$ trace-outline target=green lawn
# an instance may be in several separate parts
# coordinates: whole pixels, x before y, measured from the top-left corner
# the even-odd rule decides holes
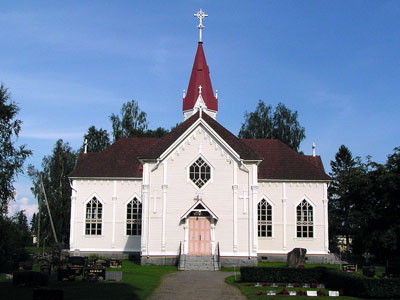
[[[103,281],[95,282],[86,282],[79,279],[73,282],[58,282],[56,279],[56,273],[52,274],[49,286],[48,288],[55,289],[64,289],[64,300],[88,300],[92,299],[99,300],[123,300],[127,299],[132,300],[141,299],[145,299],[150,296],[153,291],[159,284],[162,276],[171,272],[177,271],[176,266],[143,266],[137,265],[130,261],[124,260],[122,269],[109,269],[112,271],[123,271],[123,281],[119,282],[107,282]],[[14,300],[25,299],[32,299],[32,287],[13,286],[11,281],[5,279],[5,274],[0,274],[0,295],[7,295],[6,299]]]
[[[236,287],[241,291],[241,293],[251,300],[260,300],[258,299],[271,300],[273,299],[278,300],[305,300],[311,298],[307,296],[283,296],[279,295],[273,296],[266,296],[266,290],[275,290],[277,293],[283,289],[282,287],[278,288],[266,287],[254,287],[254,285],[248,286],[246,284],[239,281],[235,281],[235,276],[230,276],[225,279],[226,283],[227,283]],[[363,299],[359,298],[342,296],[335,299],[344,300],[352,300]],[[319,289],[289,288],[285,288],[289,291],[298,290],[300,289],[304,291],[307,290],[317,290]],[[332,297],[324,297],[316,297],[315,299],[329,299]],[[264,292],[262,296],[256,294],[260,291]],[[327,290],[322,290],[325,291],[327,294]],[[336,298],[331,298],[334,299]]]

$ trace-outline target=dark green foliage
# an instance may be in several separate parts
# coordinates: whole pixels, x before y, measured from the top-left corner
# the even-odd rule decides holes
[[[327,287],[332,290],[343,290],[345,295],[357,297],[379,299],[400,299],[400,278],[385,278],[379,279],[360,276],[329,268],[321,267],[306,269],[284,268],[252,267],[242,267],[240,268],[242,282],[296,283],[325,283]]]
[[[15,262],[27,259],[27,254],[24,247],[30,244],[31,240],[26,217],[23,211],[21,211],[16,213],[13,217],[9,217],[4,215],[0,215],[0,270],[10,271],[15,263]]]
[[[7,214],[9,201],[13,200],[15,195],[15,189],[13,184],[18,173],[23,173],[23,165],[26,158],[32,154],[32,151],[26,149],[26,145],[22,145],[18,147],[15,144],[16,140],[21,129],[22,121],[15,118],[19,111],[18,106],[10,100],[10,95],[7,88],[5,88],[3,84],[0,84],[0,214]]]
[[[297,111],[293,112],[283,104],[279,103],[273,113],[271,104],[267,106],[264,102],[260,100],[256,108],[255,112],[245,113],[245,121],[242,125],[239,134],[238,133],[239,138],[255,138],[276,139],[280,140],[294,150],[298,152],[301,141],[305,138],[305,129],[299,124]]]
[[[359,276],[332,269],[326,269],[324,276],[327,288],[337,290],[342,289],[345,295],[365,298],[380,299],[400,299],[400,278],[388,278],[378,279]]]
[[[141,111],[138,105],[137,101],[133,100],[123,104],[120,112],[120,116],[113,114],[109,117],[112,123],[113,135],[114,142],[121,138],[130,137],[161,137],[165,135],[170,131],[161,127],[160,127],[155,130],[148,130],[147,116],[145,112]]]
[[[33,184],[32,192],[38,200],[40,207],[40,220],[41,224],[40,241],[42,245],[45,238],[48,246],[55,240],[51,230],[50,219],[45,204],[43,194],[40,187],[40,174],[42,177],[44,186],[46,193],[56,232],[59,242],[63,243],[67,246],[69,242],[70,216],[70,207],[71,187],[67,176],[74,168],[76,160],[76,154],[71,148],[68,143],[64,143],[61,139],[56,142],[52,155],[44,157],[42,161],[42,171],[36,170],[33,166],[29,166],[29,174],[32,180]]]
[[[242,282],[264,282],[287,283],[304,283],[321,282],[323,277],[324,272],[324,268],[319,267],[306,269],[294,268],[282,268],[260,267],[240,267],[241,277]]]
[[[100,152],[107,148],[110,144],[110,139],[107,130],[103,130],[102,128],[98,129],[97,130],[95,126],[90,126],[92,127],[89,127],[87,132],[84,136],[84,141],[87,140],[87,152]],[[79,151],[81,153],[85,152],[84,151],[84,147],[85,145],[83,144]]]
[[[16,285],[41,286],[47,286],[48,284],[49,278],[48,274],[43,273],[35,271],[21,271],[17,272],[14,272],[13,280],[13,284]]]

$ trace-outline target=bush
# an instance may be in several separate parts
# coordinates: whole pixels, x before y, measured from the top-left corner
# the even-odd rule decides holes
[[[247,282],[260,282],[291,283],[302,283],[321,282],[326,268],[320,267],[307,269],[287,268],[280,268],[258,267],[241,267],[240,271],[242,281]]]
[[[350,274],[337,270],[327,269],[325,272],[324,278],[328,288],[337,290],[342,289],[346,295],[365,298],[373,298],[377,299],[388,298],[400,299],[400,278],[385,278],[381,279],[369,278]]]
[[[49,278],[48,274],[43,273],[35,271],[21,271],[19,272],[15,272],[13,275],[13,284],[16,285],[41,286],[47,286]]]

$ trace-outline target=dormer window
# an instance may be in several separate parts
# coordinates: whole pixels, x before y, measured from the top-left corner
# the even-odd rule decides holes
[[[199,188],[201,188],[210,180],[211,176],[211,169],[209,165],[200,157],[190,166],[189,172],[189,176],[191,181]]]

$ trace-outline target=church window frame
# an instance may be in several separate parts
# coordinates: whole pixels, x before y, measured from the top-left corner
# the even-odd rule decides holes
[[[143,213],[143,205],[141,199],[138,195],[135,194],[135,195],[130,198],[129,199],[129,200],[125,202],[125,219],[124,236],[129,237],[140,236],[142,235]],[[136,207],[136,211],[134,213],[132,207],[131,210],[130,212],[128,206],[131,204],[135,204],[140,207]],[[139,211],[140,209],[140,219],[139,216]],[[137,234],[132,234],[132,233],[136,233]],[[132,225],[137,225],[135,226]]]
[[[295,239],[315,239],[315,206],[309,198],[304,196],[295,206],[295,219],[296,223],[295,228]]]
[[[201,154],[199,155],[198,155],[188,164],[186,168],[187,172],[187,182],[189,182],[198,190],[202,190],[212,182],[213,182],[214,168],[212,164],[204,157],[205,156]],[[209,178],[205,182],[201,184],[201,186],[197,185],[196,182],[191,179],[191,177],[193,173],[191,167],[197,163],[200,159],[209,167]],[[202,176],[202,172],[201,165],[198,165],[200,173],[199,171],[198,175],[199,179],[205,181],[200,177]]]
[[[104,218],[105,204],[97,194],[94,194],[89,197],[87,201],[84,202],[84,225],[83,230],[84,236],[89,237],[102,237],[104,231],[103,220]],[[99,210],[100,207],[100,212]]]
[[[273,224],[274,218],[274,205],[267,197],[263,196],[259,202],[257,204],[257,226],[258,224],[257,234],[258,238],[263,238],[261,239],[269,238],[273,238],[274,236],[274,228]]]

